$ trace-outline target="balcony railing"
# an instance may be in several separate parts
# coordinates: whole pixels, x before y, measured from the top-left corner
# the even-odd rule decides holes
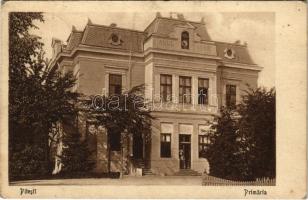
[[[196,42],[196,41],[191,44],[189,49],[181,49],[180,42],[179,40],[170,38],[152,38],[151,40],[147,41],[147,43],[145,45],[145,50],[147,50],[149,48],[159,49],[176,51],[187,52],[193,53],[206,55],[215,56],[217,55],[216,50],[216,46],[213,44],[206,42]]]

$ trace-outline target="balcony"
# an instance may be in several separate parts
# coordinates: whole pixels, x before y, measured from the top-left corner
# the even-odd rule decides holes
[[[180,43],[178,39],[171,38],[167,38],[151,37],[144,45],[144,49],[145,51],[149,49],[169,50],[175,52],[188,53],[192,53],[211,56],[215,56],[217,55],[216,50],[216,46],[212,43],[210,42],[196,41],[191,44],[190,45],[190,49],[182,49],[180,45]]]

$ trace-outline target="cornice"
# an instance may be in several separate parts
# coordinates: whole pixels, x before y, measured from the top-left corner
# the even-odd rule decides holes
[[[149,47],[144,53],[145,58],[147,56],[151,53],[165,54],[172,55],[182,56],[191,57],[207,59],[220,60],[221,60],[221,58],[217,56],[208,55],[204,54],[192,53],[177,51],[173,51],[162,49]]]
[[[246,69],[256,71],[260,71],[264,68],[262,67],[261,67],[255,64],[250,64],[238,63],[222,62],[221,65],[218,66],[224,67],[235,68],[242,69]]]

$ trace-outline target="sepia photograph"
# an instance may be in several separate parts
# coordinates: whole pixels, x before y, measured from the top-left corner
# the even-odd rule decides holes
[[[40,187],[59,186],[131,186],[135,187],[150,186],[179,186],[209,188],[224,186],[240,188],[242,197],[267,198],[269,188],[277,187],[277,156],[282,153],[277,150],[277,105],[276,101],[277,75],[277,14],[273,11],[234,11],[214,10],[205,12],[179,9],[158,9],[158,4],[144,4],[156,8],[150,12],[145,12],[140,9],[108,11],[105,4],[106,12],[54,11],[35,9],[26,11],[10,10],[7,14],[8,49],[7,84],[8,95],[7,110],[7,186],[18,189],[14,196],[33,198],[38,194]],[[191,8],[199,7],[196,2]],[[222,198],[216,192],[216,198]],[[294,26],[286,23],[285,27]],[[303,9],[302,3],[298,8]]]

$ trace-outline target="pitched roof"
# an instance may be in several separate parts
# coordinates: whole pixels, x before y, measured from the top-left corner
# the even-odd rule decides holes
[[[67,41],[67,45],[63,51],[70,51],[80,44],[100,47],[117,49],[126,51],[143,52],[143,46],[144,40],[154,34],[164,37],[170,37],[170,33],[172,33],[177,26],[185,26],[192,27],[203,42],[204,41],[212,41],[203,22],[193,22],[182,19],[168,18],[157,16],[149,25],[144,32],[135,30],[117,27],[113,24],[109,26],[101,25],[97,25],[89,21],[83,31],[77,31],[74,27]],[[248,64],[255,64],[250,56],[246,45],[242,45],[237,43],[233,43],[217,42],[215,41],[217,56],[221,58],[223,62],[228,62]],[[225,56],[226,52],[226,49],[232,49],[235,53],[234,58],[230,59]],[[111,42],[111,38],[114,33],[119,37],[120,43],[115,45],[115,44]]]
[[[250,55],[249,54],[248,50],[246,45],[242,45],[234,43],[215,42],[216,46],[217,54],[222,60],[223,61],[238,63],[249,64],[255,64]],[[225,53],[226,49],[232,49],[234,52],[234,58],[232,59],[230,59],[225,56],[226,52]]]
[[[146,34],[147,32],[147,37],[149,37],[153,34],[168,37],[170,33],[172,33],[173,32],[175,27],[178,26],[193,26],[195,30],[195,32],[200,36],[201,40],[210,41],[211,39],[207,31],[204,23],[201,23],[189,21],[181,19],[170,18],[160,17],[156,17],[152,22],[145,30]]]
[[[85,27],[83,31],[77,31],[75,27],[73,27],[72,31],[67,40],[67,45],[64,51],[70,51],[76,47],[80,44],[92,46],[95,46],[107,48],[112,48],[126,50],[126,51],[141,52],[143,51],[143,43],[145,36],[144,32],[140,31],[122,28],[117,27],[113,24],[109,26],[99,25],[93,24],[89,21]],[[112,34],[116,34],[120,39],[120,43],[117,45],[112,44],[111,39]]]
[[[81,41],[83,34],[83,32],[79,31],[72,31],[67,41],[67,43],[66,50],[70,50],[69,51],[76,47]]]

